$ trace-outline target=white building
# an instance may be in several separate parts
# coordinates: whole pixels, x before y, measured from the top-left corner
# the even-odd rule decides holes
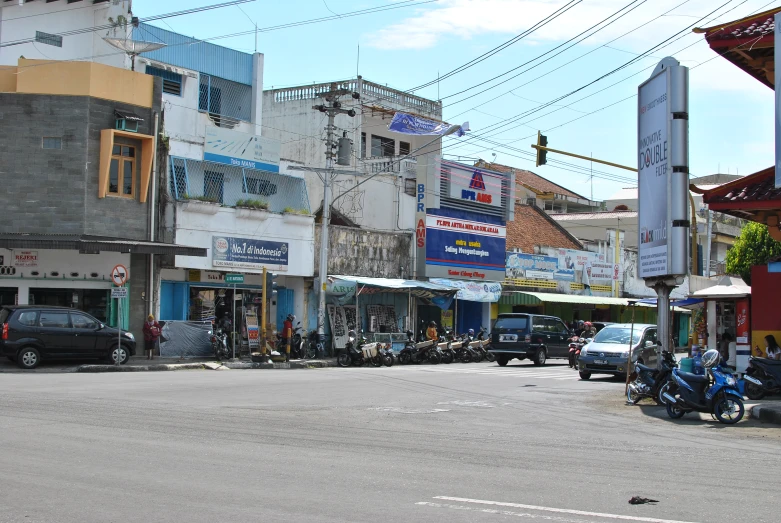
[[[86,60],[122,68],[130,68],[130,61],[127,55],[105,41],[103,37],[126,38],[132,33],[132,0],[81,0],[76,2],[69,0],[34,1],[30,0],[7,0],[0,4],[0,65],[16,65],[19,58],[47,60]]]

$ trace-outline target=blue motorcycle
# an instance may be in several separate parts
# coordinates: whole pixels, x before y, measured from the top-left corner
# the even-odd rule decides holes
[[[735,424],[741,420],[745,412],[742,396],[737,387],[736,379],[719,365],[707,369],[707,375],[700,375],[683,372],[678,369],[672,369],[671,388],[663,394],[667,404],[667,412],[669,417],[675,419],[681,418],[685,413],[694,411],[711,413],[719,422],[726,424]]]

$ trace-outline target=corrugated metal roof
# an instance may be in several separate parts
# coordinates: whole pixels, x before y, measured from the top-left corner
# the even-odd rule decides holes
[[[556,221],[574,221],[591,220],[614,219],[626,219],[637,218],[638,213],[635,211],[610,211],[608,212],[586,213],[575,213],[553,214],[549,215]]]
[[[179,255],[203,257],[207,256],[207,248],[193,247],[155,242],[85,236],[79,235],[51,234],[45,235],[18,233],[8,233],[0,235],[0,248],[78,250],[92,253],[103,252],[117,252],[135,254],[158,254]]]
[[[142,53],[140,57],[212,75],[248,85],[252,85],[252,55],[192,38],[148,24],[142,23],[132,36],[136,39],[144,41],[165,43],[167,46],[155,51]]]

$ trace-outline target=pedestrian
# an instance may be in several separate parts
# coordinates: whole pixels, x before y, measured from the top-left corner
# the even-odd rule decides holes
[[[438,340],[439,336],[438,334],[437,325],[434,321],[430,321],[426,332],[426,336],[428,340],[434,340],[434,341]]]
[[[772,334],[765,336],[767,358],[777,360],[781,360],[781,348],[776,341],[774,336]]]
[[[144,324],[143,330],[145,346],[145,351],[148,360],[152,360],[158,339],[161,333],[161,328],[159,323],[155,319],[153,314],[149,314],[147,320]]]

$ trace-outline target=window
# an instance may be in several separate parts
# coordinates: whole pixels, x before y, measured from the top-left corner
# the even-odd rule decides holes
[[[367,138],[366,133],[362,131],[361,136],[361,148],[360,155],[361,153],[361,158],[366,158]]]
[[[399,155],[409,155],[411,150],[410,145],[408,142],[399,141]]]
[[[534,316],[532,320],[532,328],[533,332],[546,332],[547,327],[546,323],[545,318],[536,316]]]
[[[132,198],[135,196],[135,147],[118,144],[114,144],[112,151],[112,155],[109,172],[108,189],[107,193],[110,195]]]
[[[62,149],[62,141],[60,137],[42,137],[42,149]]]
[[[62,36],[47,33],[39,31],[36,31],[35,41],[44,44],[58,47],[62,47],[62,43],[63,41]]]
[[[211,171],[205,171],[204,175],[203,196],[219,203],[223,203],[224,183],[224,174]]]
[[[594,341],[598,343],[628,345],[631,334],[633,345],[639,343],[641,334],[637,328],[632,333],[630,328],[622,327],[616,327],[608,326],[603,329],[595,336]]]
[[[90,317],[83,314],[77,313],[71,313],[70,316],[73,328],[80,329],[94,329],[98,327],[97,321]]]
[[[498,329],[526,330],[528,322],[528,318],[524,316],[520,317],[509,317],[499,318],[496,322],[493,328]]]
[[[170,180],[170,193],[177,199],[184,197],[187,193],[187,179],[185,166],[181,165],[177,165],[173,164]]]
[[[18,320],[19,324],[25,326],[32,327],[37,325],[37,318],[38,314],[37,311],[24,311],[19,314]]]
[[[657,340],[657,333],[656,329],[648,329],[645,333],[645,334],[643,338],[643,344],[644,346],[645,342],[650,341],[656,344]]]
[[[372,135],[371,138],[371,157],[393,156],[395,153],[395,142],[393,139]]]
[[[146,74],[159,77],[163,79],[163,93],[181,96],[182,94],[182,87],[183,79],[182,75],[170,71],[150,66],[146,66]]]
[[[243,192],[246,193],[264,196],[270,196],[277,193],[277,185],[263,179],[247,176],[246,175],[243,185]]]
[[[560,326],[560,322],[556,319],[550,318],[546,318],[546,331],[550,333],[560,333],[563,326]]]
[[[39,326],[42,327],[67,328],[70,326],[67,312],[52,312],[44,311],[40,313]]]

